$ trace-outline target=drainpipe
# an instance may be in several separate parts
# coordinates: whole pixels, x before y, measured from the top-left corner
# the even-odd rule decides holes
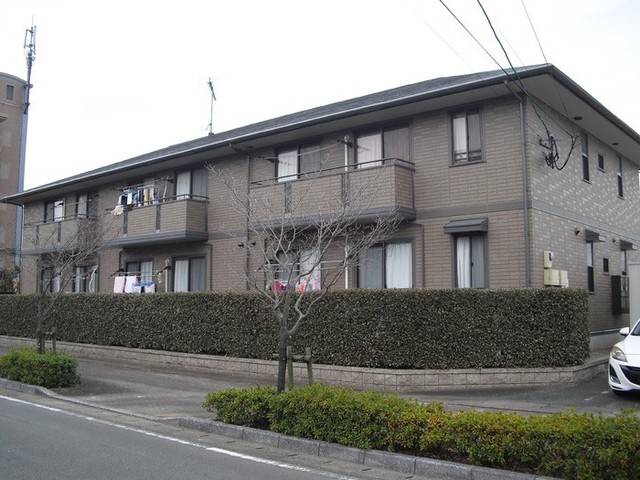
[[[345,290],[349,288],[349,269],[348,265],[349,245],[345,246],[344,255],[345,268],[344,269],[344,280],[345,278],[344,286]],[[349,136],[345,135],[343,140],[344,148],[344,158],[345,174],[349,175],[348,174],[349,162]]]
[[[250,219],[250,198],[251,168],[251,157],[247,153],[246,158],[247,181],[246,188],[246,200],[247,204],[246,217],[244,250],[245,258],[245,290],[249,292],[250,288],[249,274],[250,268],[250,249],[249,251],[250,233],[249,225]]]
[[[519,107],[520,112],[521,148],[522,169],[523,189],[523,204],[524,226],[524,239],[525,271],[526,287],[531,287],[532,283],[531,279],[530,242],[529,219],[528,215],[529,211],[528,184],[528,175],[526,149],[524,107],[524,101],[521,97]]]

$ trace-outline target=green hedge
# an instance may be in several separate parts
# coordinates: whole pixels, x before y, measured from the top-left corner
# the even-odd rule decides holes
[[[461,462],[483,466],[573,479],[594,480],[615,479],[640,479],[640,419],[632,412],[624,412],[612,417],[591,414],[561,413],[544,416],[523,416],[513,413],[467,411],[459,412],[445,412],[440,404],[420,405],[410,400],[377,392],[355,392],[344,388],[317,384],[296,389],[277,395],[273,389],[262,387],[255,389],[237,389],[209,393],[202,406],[209,411],[216,411],[218,419],[230,423],[268,428],[279,433],[341,444],[358,448],[386,450]],[[240,405],[245,409],[242,415],[237,409]],[[241,416],[234,417],[230,411],[235,411]],[[247,412],[256,412],[253,419]]]
[[[306,346],[311,346],[315,363],[394,368],[463,368],[568,366],[581,364],[589,355],[588,295],[581,289],[475,290],[471,289],[417,290],[351,290],[330,292],[317,306],[292,341],[295,352],[303,352]],[[57,323],[58,340],[73,342],[266,359],[276,350],[277,326],[259,294],[201,292],[146,295],[88,294],[60,296],[50,320]],[[37,300],[35,296],[0,295],[0,335],[34,337]]]
[[[77,372],[77,360],[64,352],[55,353],[48,351],[42,354],[33,349],[27,348],[13,350],[0,358],[0,376],[14,381],[18,381],[23,383],[51,388],[72,386],[81,382]]]

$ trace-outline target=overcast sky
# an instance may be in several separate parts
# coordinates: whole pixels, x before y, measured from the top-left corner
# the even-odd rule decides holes
[[[216,97],[213,115],[213,131],[219,132],[269,118],[431,78],[497,69],[509,67],[477,0],[443,0],[490,54],[482,49],[438,0],[271,0],[183,0],[172,2],[137,0],[98,2],[83,0],[0,0],[0,71],[26,79],[26,65],[23,48],[24,33],[33,20],[37,28],[37,49],[33,73],[27,152],[26,185],[27,189],[207,134],[210,114],[209,78],[213,79]],[[638,84],[640,77],[640,0],[480,0],[515,66],[552,62],[636,131],[640,131]],[[525,6],[540,43],[541,49],[525,12]]]

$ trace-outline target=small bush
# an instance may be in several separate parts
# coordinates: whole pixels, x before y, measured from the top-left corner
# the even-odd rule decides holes
[[[16,381],[48,388],[65,387],[80,383],[80,379],[77,373],[77,360],[64,352],[55,353],[48,351],[43,354],[38,353],[35,349],[27,348],[22,348],[14,350],[0,358],[0,376]]]
[[[294,389],[274,397],[270,403],[271,430],[284,434],[338,443],[363,449],[412,450],[418,445],[420,428],[408,428],[420,425],[424,414],[442,411],[442,404],[422,406],[415,402],[397,395],[373,391],[356,392],[348,388],[319,384]]]
[[[270,411],[269,404],[270,400],[276,395],[276,391],[273,387],[265,386],[259,386],[253,389],[239,389],[235,388],[208,393],[202,405],[204,409],[211,412],[215,411],[218,419],[226,423],[251,427],[256,428],[269,428],[269,422],[268,416]]]

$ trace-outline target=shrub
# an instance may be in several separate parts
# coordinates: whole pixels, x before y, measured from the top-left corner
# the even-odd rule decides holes
[[[74,385],[80,383],[80,379],[77,373],[77,360],[64,352],[55,353],[48,351],[43,354],[38,353],[35,349],[27,348],[13,350],[0,358],[0,376],[19,382],[50,388],[63,387]]]
[[[438,403],[424,405],[393,395],[370,391],[358,392],[346,388],[318,384],[294,389],[277,396],[271,387],[242,390],[235,389],[209,393],[204,405],[209,411],[214,403],[217,412],[224,412],[220,419],[230,418],[232,423],[267,428],[280,433],[312,439],[327,441],[360,448],[394,451],[468,463],[477,465],[572,479],[591,480],[628,480],[640,478],[640,419],[632,412],[623,412],[613,417],[567,412],[543,416],[524,416],[514,413],[476,411],[448,412]]]
[[[218,419],[226,423],[247,426],[257,428],[267,428],[269,424],[268,416],[270,411],[269,402],[276,394],[275,388],[267,386],[259,386],[253,389],[239,389],[235,388],[208,393],[202,405],[204,409],[211,412],[215,411]]]
[[[410,425],[419,425],[424,413],[431,413],[442,410],[442,404],[432,404],[427,407],[395,394],[387,394],[376,391],[367,391],[357,392],[347,388],[320,384],[316,384],[294,389],[273,397],[270,403],[271,411],[269,416],[272,430],[285,434],[337,443],[364,449],[413,450],[418,444],[418,429],[409,428]]]
[[[355,289],[329,292],[314,308],[303,326],[290,341],[294,351],[301,352],[308,346],[312,348],[314,363],[364,367],[438,369],[461,368],[559,367],[582,364],[589,355],[589,330],[588,295],[584,289],[522,289],[506,290],[450,289],[379,290]],[[252,292],[181,292],[152,295],[85,294],[60,296],[45,328],[55,324],[59,341],[267,359],[277,350],[278,326],[259,294]],[[34,337],[37,312],[37,295],[0,295],[0,335]]]

